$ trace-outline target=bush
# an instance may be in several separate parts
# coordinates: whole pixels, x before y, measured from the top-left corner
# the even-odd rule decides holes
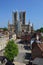
[[[8,40],[8,43],[6,47],[5,48],[4,56],[6,57],[8,61],[13,61],[16,56],[17,56],[18,52],[18,47],[15,43],[14,40],[10,40],[9,42]]]

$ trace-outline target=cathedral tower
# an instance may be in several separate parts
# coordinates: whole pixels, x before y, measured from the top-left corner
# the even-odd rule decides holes
[[[26,25],[25,24],[25,16],[26,12],[22,12],[22,10],[19,14],[19,19],[21,23],[22,20],[22,24]]]
[[[12,13],[13,24],[16,25],[17,23],[17,19],[18,19],[17,15],[17,11]]]

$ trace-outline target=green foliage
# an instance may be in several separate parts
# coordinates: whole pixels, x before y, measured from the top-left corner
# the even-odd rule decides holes
[[[4,54],[8,61],[12,61],[14,58],[15,57],[17,56],[18,52],[18,47],[15,43],[14,40],[10,40],[9,42],[8,40],[8,43],[6,47],[5,46],[5,50]]]
[[[43,28],[40,28],[40,32],[43,32]]]
[[[0,28],[1,29],[4,31],[5,31],[9,30],[5,27],[4,28]]]
[[[39,32],[43,32],[43,28],[39,28],[41,29],[37,29],[36,32],[39,31]]]
[[[8,30],[5,26],[3,29],[3,31],[7,31]]]

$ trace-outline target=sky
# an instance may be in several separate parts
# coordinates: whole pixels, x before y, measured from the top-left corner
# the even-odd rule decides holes
[[[31,23],[33,23],[34,29],[37,29],[43,27],[43,0],[0,0],[0,27],[7,27],[8,23],[8,19],[9,20],[11,24],[12,22],[12,12],[15,11],[13,12],[18,11],[18,13],[21,11],[26,11],[26,23],[28,23],[29,22],[29,18]]]

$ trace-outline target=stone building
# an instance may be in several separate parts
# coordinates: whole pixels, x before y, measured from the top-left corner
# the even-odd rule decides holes
[[[22,20],[22,24],[26,25],[25,24],[25,23],[26,17],[25,19],[26,15],[26,12],[21,12],[23,11],[19,12],[19,21],[21,22]]]
[[[12,20],[13,18],[12,23],[11,25],[9,21],[8,22],[8,31],[11,31],[13,35],[15,32],[17,36],[19,34],[20,36],[22,32],[29,32],[29,33],[33,32],[33,24],[30,23],[30,20],[28,24],[24,23],[26,22],[26,12],[24,10],[23,12],[19,12],[19,18],[18,16],[18,12],[13,12],[12,15]]]

